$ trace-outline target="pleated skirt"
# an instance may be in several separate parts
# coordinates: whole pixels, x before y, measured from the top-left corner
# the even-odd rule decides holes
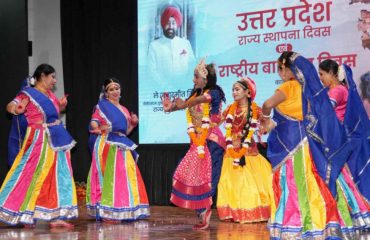
[[[273,176],[273,196],[271,207],[271,218],[268,225],[272,239],[355,239],[355,230],[349,214],[345,215],[340,213],[348,211],[348,207],[338,205],[325,183],[318,174],[310,155],[308,143],[304,140],[289,156],[282,165],[275,169]]]
[[[21,223],[26,224],[33,224],[38,220],[50,221],[55,220],[63,220],[72,219],[78,217],[77,201],[75,185],[72,170],[69,151],[53,151],[48,142],[48,136],[45,130],[41,128],[28,127],[22,147],[4,181],[0,190],[0,221],[13,225]]]
[[[337,205],[338,205],[343,219],[347,220],[351,219],[353,225],[356,230],[366,230],[370,229],[370,206],[362,195],[357,188],[354,182],[351,174],[348,168],[345,166],[342,170],[338,177],[337,182],[337,195],[338,193],[337,201]],[[351,224],[349,220],[347,224]]]
[[[173,178],[172,190],[170,200],[174,204],[180,207],[189,209],[200,210],[211,207],[220,177],[222,164],[224,153],[224,149],[217,143],[211,140],[207,140],[207,143],[205,147],[205,158],[199,158],[196,145],[192,143],[190,144],[190,148],[178,165],[174,173]]]
[[[272,192],[272,172],[270,163],[261,155],[259,154],[256,156],[245,156],[246,165],[242,166],[233,166],[233,158],[225,156],[223,163],[220,180],[218,186],[217,205],[217,209],[220,220],[229,220],[242,223],[266,221],[270,218],[270,208]]]
[[[149,203],[144,182],[131,150],[126,149],[122,149],[115,145],[106,143],[106,136],[102,135],[96,139],[92,155],[92,161],[87,182],[86,199],[87,213],[98,220],[102,219],[117,220],[133,220],[146,218],[150,216]]]

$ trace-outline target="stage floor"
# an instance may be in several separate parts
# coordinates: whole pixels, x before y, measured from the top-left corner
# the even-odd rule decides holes
[[[167,240],[177,239],[188,240],[198,239],[203,240],[215,239],[222,240],[231,240],[235,239],[239,240],[260,240],[269,239],[269,234],[266,227],[266,222],[250,224],[244,224],[221,222],[218,220],[216,211],[214,208],[211,220],[211,226],[209,230],[202,230],[196,231],[192,230],[192,226],[196,223],[195,214],[191,211],[175,207],[167,206],[151,206],[151,217],[146,220],[141,220],[129,223],[115,224],[110,224],[97,222],[87,216],[84,208],[80,208],[80,217],[72,222],[76,225],[73,229],[66,229],[62,228],[50,229],[47,223],[39,222],[34,229],[29,229],[14,227],[10,227],[0,224],[0,239],[23,239],[32,240],[36,239],[49,240],[56,240],[60,239],[67,240],[87,239],[104,240],[115,240],[119,239],[128,240],[156,239]],[[360,239],[370,239],[370,233],[363,233]]]

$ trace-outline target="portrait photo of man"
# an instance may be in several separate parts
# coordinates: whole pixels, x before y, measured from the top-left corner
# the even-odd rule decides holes
[[[153,77],[157,78],[157,81],[169,81],[177,79],[189,78],[189,73],[191,74],[195,60],[193,50],[190,41],[177,35],[184,21],[183,16],[179,8],[173,5],[170,5],[165,7],[160,16],[160,24],[164,35],[152,41],[149,46],[148,55],[148,67]]]

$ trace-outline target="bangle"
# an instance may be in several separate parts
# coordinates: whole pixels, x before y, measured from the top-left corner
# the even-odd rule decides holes
[[[269,115],[265,115],[262,111],[262,116],[265,118],[271,118],[270,113]]]

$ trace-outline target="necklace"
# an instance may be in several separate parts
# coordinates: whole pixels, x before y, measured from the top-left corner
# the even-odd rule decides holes
[[[35,86],[34,88],[46,96],[49,97],[48,91],[43,89],[38,88],[40,87]]]
[[[232,128],[236,126],[235,123],[236,109],[237,111],[238,103],[234,102],[229,108],[227,112],[226,123],[225,125],[226,129],[226,136],[225,134],[227,147],[226,153],[234,159],[233,164],[238,166],[240,162],[240,158],[246,154],[248,149],[252,142],[252,137],[254,133],[257,128],[258,107],[256,103],[252,101],[252,104],[249,104],[246,116],[246,122],[243,128],[242,133],[245,137],[241,149],[237,150],[234,148],[232,140]],[[239,124],[243,123],[242,120]]]
[[[249,113],[249,108],[247,109],[241,109],[241,111],[238,107],[235,111],[235,113],[232,125],[232,133],[236,133],[241,132],[241,131],[244,127],[245,123],[245,121],[248,117],[247,116]],[[239,113],[238,114],[238,109],[241,112]]]
[[[186,109],[186,115],[188,127],[187,131],[191,140],[197,147],[198,156],[203,159],[205,155],[204,147],[205,145],[206,139],[208,135],[208,131],[210,126],[209,111],[209,103],[201,103],[202,107],[202,122],[201,129],[197,129],[197,133],[195,133],[195,129],[192,117],[189,108]],[[189,102],[195,98],[195,94],[188,100]]]
[[[238,118],[244,116],[242,115],[246,115],[245,114],[249,109],[250,108],[244,109],[241,107],[239,108],[237,108],[235,112],[235,117],[237,117]],[[240,110],[239,114],[238,111],[238,110]],[[245,106],[248,107],[248,106],[249,105]]]

